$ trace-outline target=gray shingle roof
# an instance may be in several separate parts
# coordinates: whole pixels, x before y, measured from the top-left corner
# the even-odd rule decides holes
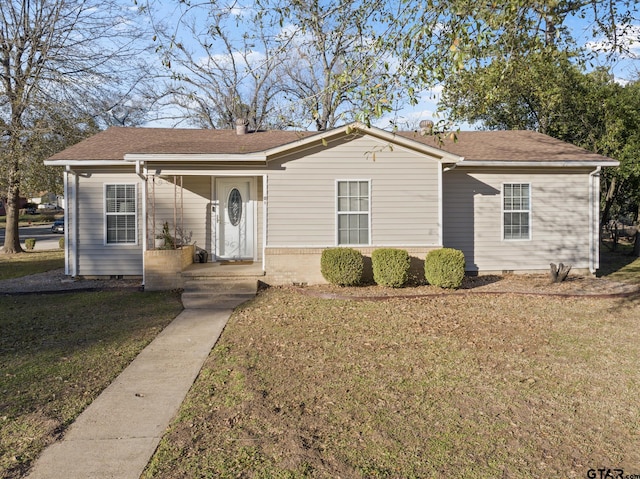
[[[276,131],[252,132],[238,136],[234,130],[216,130],[112,127],[50,157],[52,161],[78,160],[123,160],[126,154],[244,154],[261,152],[316,135],[317,132]],[[398,136],[464,157],[465,161],[556,162],[611,162],[611,159],[536,132],[511,130],[513,131],[458,131],[456,142],[447,137],[440,140],[414,132],[398,132]]]
[[[464,157],[465,161],[525,161],[529,162],[544,161],[558,161],[563,162],[580,161],[611,162],[610,158],[597,154],[571,144],[534,131],[516,130],[507,130],[505,131],[461,131],[456,134],[457,140],[455,141],[446,136],[441,139],[437,139],[432,136],[424,136],[416,132],[400,132],[398,135],[439,148],[451,153]]]

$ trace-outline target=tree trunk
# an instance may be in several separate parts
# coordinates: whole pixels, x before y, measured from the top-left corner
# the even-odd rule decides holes
[[[19,233],[19,203],[20,199],[19,178],[20,172],[18,159],[16,157],[19,153],[18,148],[8,149],[14,152],[14,156],[9,160],[8,171],[8,180],[7,199],[5,208],[6,212],[6,224],[4,245],[2,251],[7,254],[18,253],[23,251],[20,244]],[[14,140],[13,145],[17,144]]]
[[[5,238],[3,252],[9,254],[14,253],[18,253],[23,251],[20,244],[18,223],[19,221],[19,187],[10,184],[5,208],[6,210],[6,223]]]
[[[550,263],[550,278],[553,283],[559,283],[564,281],[567,277],[571,269],[572,265],[565,265],[561,262],[557,267],[554,263]]]
[[[633,250],[632,254],[633,256],[640,257],[640,226],[638,226],[636,231]]]
[[[600,224],[602,228],[609,220],[610,210],[617,197],[618,190],[619,190],[622,184],[622,181],[617,181],[617,179],[614,175],[611,180],[605,199],[605,204],[603,210]]]

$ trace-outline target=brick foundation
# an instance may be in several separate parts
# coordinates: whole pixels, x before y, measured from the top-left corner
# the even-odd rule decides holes
[[[285,285],[305,283],[309,285],[318,284],[327,284],[326,280],[322,277],[320,263],[322,252],[325,248],[265,248],[265,282],[274,285]],[[413,247],[403,248],[399,246],[393,248],[405,249],[411,257],[410,275],[420,279],[424,279],[424,259],[427,253],[437,247]],[[371,262],[371,253],[379,247],[356,247],[364,256],[364,282],[372,281],[373,277]]]

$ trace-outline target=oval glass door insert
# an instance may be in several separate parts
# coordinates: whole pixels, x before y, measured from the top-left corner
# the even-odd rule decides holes
[[[228,205],[228,214],[230,222],[233,226],[237,226],[240,222],[242,215],[242,199],[241,194],[237,188],[233,188],[229,194],[227,205]]]

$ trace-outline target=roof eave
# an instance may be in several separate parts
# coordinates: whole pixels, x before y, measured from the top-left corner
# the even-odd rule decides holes
[[[145,153],[135,153],[127,154],[123,157],[125,162],[176,162],[181,163],[185,161],[194,162],[234,163],[255,163],[266,164],[266,154],[261,153],[237,154],[193,154],[189,153],[171,154]]]
[[[531,167],[549,167],[553,168],[582,167],[612,167],[619,166],[619,162],[615,160],[604,160],[600,161],[594,160],[576,160],[546,161],[512,161],[490,160],[465,160],[457,163],[457,167]]]
[[[132,166],[122,160],[75,160],[67,159],[53,160],[47,159],[49,160],[44,160],[44,165],[47,166]]]

